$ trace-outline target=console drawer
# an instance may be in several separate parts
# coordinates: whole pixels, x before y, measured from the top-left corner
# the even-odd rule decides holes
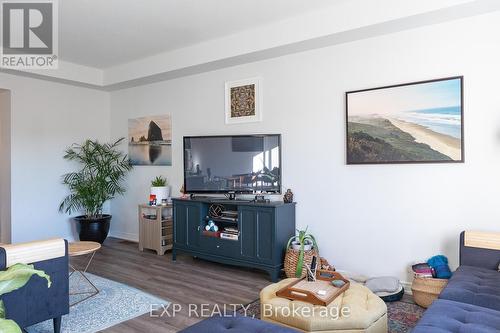
[[[237,258],[241,256],[240,241],[227,240],[214,237],[209,237],[201,235],[200,243],[200,247],[206,252],[211,254],[229,257],[233,258]]]

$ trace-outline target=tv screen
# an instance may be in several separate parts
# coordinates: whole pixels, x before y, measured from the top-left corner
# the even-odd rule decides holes
[[[243,135],[241,136],[216,136],[194,137],[184,137],[184,185],[186,193],[226,193],[230,192],[243,193],[281,193],[281,135]]]

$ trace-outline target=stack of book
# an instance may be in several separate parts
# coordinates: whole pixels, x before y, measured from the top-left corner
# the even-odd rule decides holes
[[[238,220],[238,212],[236,211],[223,211],[220,216],[219,219],[228,221],[235,222]]]
[[[223,232],[220,233],[220,238],[225,239],[234,240],[238,240],[239,238],[239,231],[237,228],[231,227],[225,227],[223,231]]]
[[[416,277],[425,278],[432,278],[435,276],[433,268],[432,268],[426,263],[420,263],[412,266],[412,269]]]

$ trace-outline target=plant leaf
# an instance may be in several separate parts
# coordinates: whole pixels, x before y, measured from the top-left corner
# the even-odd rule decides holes
[[[0,295],[2,295],[18,289],[24,286],[28,282],[32,275],[37,275],[41,277],[46,279],[48,283],[48,286],[50,289],[51,283],[50,277],[44,272],[40,270],[36,270],[33,265],[20,264],[16,264],[8,268],[6,271],[0,272]]]
[[[299,252],[299,256],[297,264],[296,273],[296,278],[300,278],[301,277],[304,263],[304,245],[302,242]]]
[[[308,235],[310,239],[311,239],[315,249],[316,249],[317,254],[319,255],[319,248],[317,244],[317,241],[316,241],[314,236],[310,234]]]
[[[19,326],[12,320],[0,319],[0,333],[22,333],[22,332]]]

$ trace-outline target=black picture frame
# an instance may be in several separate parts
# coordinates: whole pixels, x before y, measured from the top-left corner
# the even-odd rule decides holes
[[[345,138],[346,142],[345,145],[346,149],[345,156],[347,165],[359,165],[382,164],[418,164],[441,163],[465,163],[464,128],[464,76],[452,76],[449,77],[405,83],[358,90],[348,91],[345,94],[345,120],[346,126]],[[460,159],[442,160],[438,159],[424,160],[408,160],[366,161],[357,161],[350,157],[349,153],[350,153],[349,141],[350,137],[349,130],[349,97],[355,94],[367,92],[401,87],[408,86],[426,84],[444,81],[449,81],[452,80],[459,80],[460,84],[460,134]]]

